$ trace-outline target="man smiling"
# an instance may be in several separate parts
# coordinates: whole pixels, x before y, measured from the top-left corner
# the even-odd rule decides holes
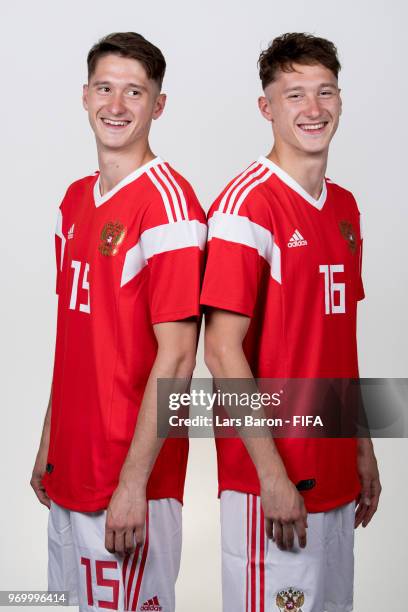
[[[157,436],[156,378],[190,378],[195,364],[200,282],[206,231],[205,216],[189,183],[150,150],[149,127],[163,112],[166,96],[160,92],[166,63],[160,50],[137,33],[117,33],[104,37],[88,54],[88,83],[84,86],[83,99],[96,140],[99,171],[70,185],[60,207],[56,235],[58,312],[56,349],[52,391],[31,482],[40,502],[49,507],[49,590],[69,590],[71,604],[79,603],[81,610],[105,608],[114,609],[174,611],[174,587],[180,561],[181,543],[181,508],[188,450],[188,440],[168,440],[162,445]]]
[[[362,242],[359,210],[351,193],[325,178],[329,146],[338,126],[341,108],[338,74],[340,67],[335,47],[330,41],[307,34],[289,33],[275,39],[259,58],[259,71],[264,93],[258,100],[262,116],[272,125],[274,144],[270,154],[262,156],[228,184],[209,211],[208,256],[201,301],[207,307],[206,342],[206,362],[215,378],[358,378],[356,335],[357,302],[364,297],[361,275]],[[353,528],[361,523],[366,527],[376,510],[381,488],[371,440],[339,439],[275,439],[269,438],[217,439],[223,554],[223,596],[225,612],[264,612],[271,609],[310,612],[347,612],[353,608]]]

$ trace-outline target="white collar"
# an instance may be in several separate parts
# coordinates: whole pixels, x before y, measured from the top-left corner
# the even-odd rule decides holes
[[[273,162],[264,156],[260,156],[258,162],[271,169],[280,179],[309,203],[319,210],[323,209],[327,196],[327,192],[326,181],[324,180],[321,194],[317,200],[315,199],[285,171]]]
[[[100,190],[100,174],[98,177],[94,185],[93,192],[95,206],[98,207],[103,204],[107,201],[122,188],[132,182],[140,176],[150,168],[164,162],[160,157],[155,157],[155,158],[143,165],[138,168],[125,177],[110,190],[103,195],[101,195]]]

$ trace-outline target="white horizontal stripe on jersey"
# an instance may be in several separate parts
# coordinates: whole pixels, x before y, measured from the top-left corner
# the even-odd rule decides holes
[[[58,212],[56,228],[55,233],[61,240],[61,252],[59,266],[60,270],[62,270],[64,253],[66,240],[62,230],[63,217],[62,214],[61,209],[59,209]]]
[[[139,242],[127,251],[123,268],[121,282],[121,288],[135,277],[144,267],[152,256],[162,253],[195,246],[203,251],[206,241],[207,229],[206,225],[196,220],[188,220],[169,224],[160,225],[144,231],[140,237]]]
[[[281,254],[280,249],[276,244],[273,236],[270,231],[258,224],[252,221],[247,217],[239,215],[233,215],[216,211],[209,221],[208,239],[217,238],[251,247],[257,250],[259,254],[266,260],[271,269],[271,276],[279,283],[281,283]]]
[[[242,204],[247,196],[255,187],[268,179],[272,175],[272,171],[268,171],[260,178],[254,181],[248,185],[248,186],[241,195],[237,202],[237,203],[233,212],[234,215],[238,215],[239,210]],[[259,172],[255,173],[259,175]]]
[[[235,180],[230,186],[224,195],[221,201],[218,209],[220,212],[224,212],[224,207],[227,200],[229,196],[234,189],[245,177],[248,173],[252,172],[255,168],[259,166],[258,162],[255,162],[248,168],[238,176]]]

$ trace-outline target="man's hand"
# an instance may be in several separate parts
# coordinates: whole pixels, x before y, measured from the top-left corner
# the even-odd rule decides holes
[[[42,483],[42,479],[45,473],[46,469],[48,450],[48,446],[40,445],[32,473],[30,483],[39,501],[48,508],[50,508],[51,502]]]
[[[355,528],[362,524],[363,528],[367,526],[371,520],[377,509],[382,488],[380,482],[378,467],[372,443],[370,439],[362,438],[358,440],[358,447],[357,464],[358,472],[362,487],[357,503],[355,518]]]
[[[147,507],[146,494],[145,490],[122,482],[120,482],[111,499],[107,512],[105,530],[105,547],[110,553],[127,554],[132,554],[135,550],[137,545],[142,545],[144,537],[144,530]]]
[[[261,482],[261,501],[264,512],[266,533],[268,537],[273,539],[281,550],[291,550],[294,544],[294,535],[296,531],[300,548],[304,548],[306,544],[307,513],[303,498],[294,485],[284,472],[272,481]]]

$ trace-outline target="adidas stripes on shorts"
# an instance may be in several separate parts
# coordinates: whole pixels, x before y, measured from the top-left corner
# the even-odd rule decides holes
[[[224,491],[221,495],[222,570],[223,612],[325,612],[348,612],[353,609],[354,533],[355,501],[328,512],[308,514],[307,544],[305,549],[300,549],[295,534],[295,547],[290,551],[282,551],[265,535],[264,518],[259,496],[231,491]]]
[[[139,612],[175,612],[175,584],[179,569],[181,552],[182,508],[180,502],[174,499],[149,500],[146,521],[145,538],[142,546],[138,547],[133,555],[121,556],[109,553],[104,547],[106,511],[84,513],[67,510],[52,502],[48,525],[48,547],[49,551],[48,574],[48,589],[54,591],[69,591],[70,605],[79,605],[79,611],[122,610],[131,610]]]

